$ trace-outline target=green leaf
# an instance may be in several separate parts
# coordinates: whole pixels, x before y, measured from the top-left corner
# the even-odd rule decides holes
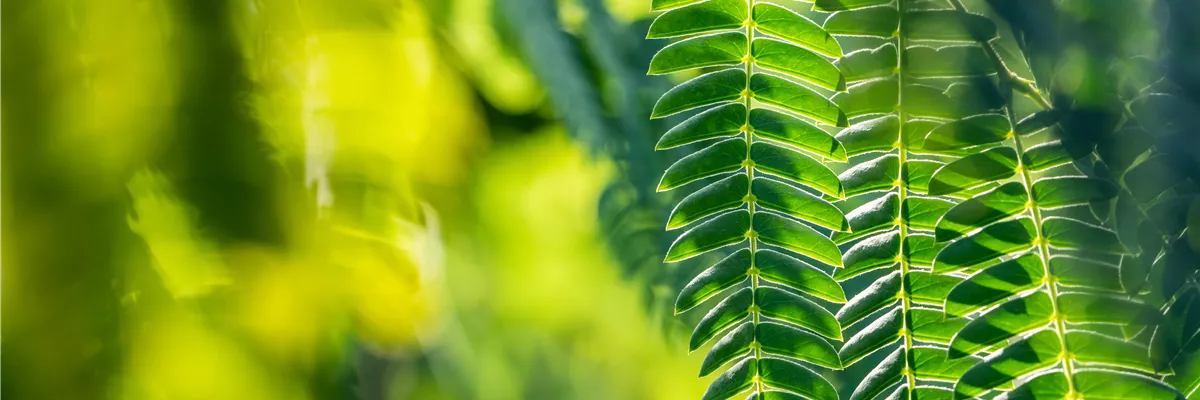
[[[994,109],[986,101],[987,97],[982,97],[975,86],[962,83],[956,83],[944,91],[940,88],[921,84],[908,84],[904,86],[903,103],[907,113],[915,116],[957,120],[971,116],[988,112]],[[956,89],[967,96],[960,98],[953,98],[947,94]]]
[[[647,38],[659,38],[700,34],[707,32],[739,28],[749,18],[746,14],[746,2],[741,0],[709,0],[698,4],[679,8],[663,13],[651,23]],[[686,1],[673,1],[677,3]]]
[[[933,198],[914,196],[906,197],[904,209],[905,214],[904,218],[910,228],[920,230],[933,231],[940,218],[956,204],[949,201]]]
[[[1094,369],[1075,370],[1074,379],[1075,386],[1079,393],[1074,395],[1087,399],[1094,398],[1109,400],[1184,400],[1183,395],[1163,383],[1136,374]],[[1065,377],[1060,371],[1055,370],[1039,376],[1027,382],[1008,394],[1007,399],[1015,400],[1036,399],[1068,399],[1068,387]]]
[[[686,285],[680,292],[675,304],[675,313],[679,314],[691,309],[724,290],[746,280],[747,273],[751,265],[751,258],[749,249],[741,249],[728,256],[702,272]]]
[[[836,340],[842,340],[841,328],[833,314],[823,307],[798,295],[779,289],[771,287],[759,287],[756,293],[757,299],[756,303],[760,308],[762,315],[794,324],[810,330],[822,336]]]
[[[899,124],[898,119],[894,114],[882,117],[876,118],[855,123],[851,127],[844,129],[836,135],[836,139],[842,144],[848,156],[856,155],[876,151],[889,151],[895,148],[896,140],[899,135]]]
[[[1133,166],[1128,170],[1123,178],[1124,183],[1129,190],[1138,200],[1145,202],[1153,199],[1169,188],[1177,185],[1187,178],[1180,172],[1185,168],[1171,161],[1168,156],[1162,154],[1153,156]]]
[[[910,160],[904,164],[904,179],[907,189],[915,193],[923,194],[927,194],[930,182],[933,174],[945,164],[939,162],[928,160]]]
[[[674,209],[670,215],[666,229],[671,230],[680,228],[706,217],[741,205],[748,189],[748,180],[744,174],[735,174],[711,184],[685,197]]]
[[[656,146],[656,150],[664,150],[715,138],[726,138],[741,133],[741,128],[744,124],[746,119],[746,110],[744,105],[740,103],[729,103],[706,110],[691,117],[667,131],[660,139]]]
[[[849,11],[841,11],[833,13],[825,22],[823,26],[828,33],[835,35],[858,36],[891,37],[898,30],[899,14],[895,7],[887,6],[878,6]]]
[[[860,82],[850,87],[847,92],[838,93],[832,97],[832,101],[837,104],[846,115],[851,118],[873,114],[885,114],[895,111],[899,97],[898,82],[894,77],[888,77]]]
[[[957,398],[976,398],[989,390],[999,387],[1027,374],[1057,363],[1062,349],[1055,331],[1045,330],[1036,333],[1027,338],[1006,347],[1000,352],[988,357],[965,372],[954,387]]]
[[[799,152],[777,145],[765,142],[756,142],[751,145],[750,156],[755,168],[760,171],[792,180],[837,198],[845,197],[840,179],[826,165]]]
[[[885,392],[890,387],[896,383],[901,377],[905,362],[905,353],[903,348],[901,347],[890,354],[883,360],[862,380],[851,395],[850,400],[868,400],[873,399]]]
[[[1085,155],[1087,153],[1074,154],[1064,146],[1061,141],[1057,140],[1036,145],[1029,148],[1022,154],[1022,165],[1030,171],[1040,171],[1068,163]]]
[[[951,360],[947,359],[945,349],[928,346],[917,346],[912,349],[914,361],[914,371],[917,378],[946,382],[955,382],[970,368],[980,360],[973,357]]]
[[[850,225],[847,219],[837,207],[826,201],[793,186],[766,177],[756,177],[753,182],[752,190],[756,203],[763,208],[779,212],[836,231],[842,231],[850,229]]]
[[[724,400],[732,397],[750,388],[753,384],[753,378],[758,375],[758,364],[755,359],[748,357],[739,362],[722,374],[711,384],[703,395],[702,400]]]
[[[953,272],[985,262],[1004,255],[1016,253],[1033,247],[1036,235],[1032,221],[1024,218],[1002,222],[988,226],[976,234],[959,240],[948,245],[938,254],[934,264],[934,273],[944,273]]]
[[[820,375],[796,363],[775,357],[764,357],[759,361],[760,365],[759,373],[764,383],[773,387],[784,389],[814,400],[838,400],[838,396],[834,387]]]
[[[856,82],[868,79],[884,77],[894,75],[897,69],[897,57],[895,44],[887,43],[879,47],[871,49],[863,49],[852,52],[837,60],[833,63],[843,74],[846,82]],[[893,134],[893,140],[897,136]]]
[[[847,117],[834,103],[818,93],[799,84],[777,76],[763,73],[756,73],[751,76],[749,88],[756,100],[794,112],[827,124],[842,127],[848,126]],[[744,80],[740,86],[746,86]],[[685,82],[682,86],[689,83]]]
[[[674,241],[668,250],[665,262],[675,262],[684,260],[715,249],[744,241],[750,228],[750,213],[745,210],[736,210],[711,219],[685,232]]]
[[[1018,299],[1009,301],[966,324],[951,341],[948,357],[953,359],[975,354],[988,347],[1013,337],[1044,326],[1048,324],[1053,313],[1053,307],[1048,294],[1039,291]]]
[[[936,48],[925,46],[913,46],[907,48],[904,56],[905,72],[916,77],[962,77],[994,74],[995,70],[989,58],[983,48],[977,45],[958,45]],[[1007,132],[1007,118],[1005,124]]]
[[[743,288],[724,299],[706,314],[697,325],[690,338],[689,345],[689,350],[694,351],[703,345],[722,331],[749,316],[749,308],[753,303],[752,292],[751,288]]]
[[[698,68],[717,66],[727,66],[740,64],[747,53],[747,39],[744,33],[735,31],[691,38],[675,42],[665,47],[655,54],[650,63],[648,74],[653,75],[659,75]]]
[[[755,338],[754,331],[754,325],[752,322],[745,322],[725,335],[722,339],[718,341],[706,355],[702,363],[699,376],[703,377],[708,375],[720,368],[727,363],[742,356],[747,355]]]
[[[746,86],[746,78],[744,69],[733,68],[705,74],[684,82],[668,91],[659,98],[652,111],[651,118],[660,118],[696,108],[739,99]]]
[[[764,243],[788,249],[826,264],[833,266],[842,266],[841,252],[833,242],[812,228],[808,226],[790,219],[767,212],[756,212],[753,216],[753,226],[759,240]]]
[[[899,215],[899,209],[900,203],[898,193],[888,193],[883,196],[859,206],[846,215],[851,229],[849,232],[835,232],[830,236],[834,242],[840,245],[855,239],[869,235],[893,227]]]
[[[889,189],[893,187],[898,179],[899,161],[898,156],[894,154],[889,154],[866,162],[860,163],[844,171],[838,178],[842,184],[845,191],[845,197],[852,197],[860,194]]]
[[[954,318],[961,317],[997,303],[1013,295],[1036,287],[1041,284],[1045,274],[1041,259],[1037,254],[1027,254],[1018,258],[989,267],[965,280],[953,288],[946,297],[945,310],[947,317]]]
[[[847,156],[845,150],[840,143],[830,134],[811,124],[798,118],[782,113],[766,109],[755,109],[750,112],[749,123],[755,135],[794,146],[821,157],[838,161],[847,161]]]
[[[912,318],[913,338],[917,340],[945,345],[950,343],[953,336],[969,321],[961,318],[955,319],[945,319],[941,311],[928,309],[915,308],[910,310],[910,314]]]
[[[901,286],[901,276],[898,270],[879,278],[848,301],[836,315],[838,321],[844,329],[850,327],[875,312],[897,302]]]
[[[827,340],[812,333],[785,325],[769,322],[761,322],[757,328],[757,338],[764,351],[770,354],[786,356],[802,360],[831,369],[841,369],[842,365],[837,352]]]
[[[1038,206],[1043,209],[1048,209],[1086,204],[1093,202],[1107,200],[1115,198],[1117,193],[1117,187],[1111,183],[1100,179],[1083,177],[1052,177],[1037,180],[1033,185],[1033,191]]]
[[[993,114],[983,114],[944,124],[935,128],[926,135],[922,150],[952,150],[967,147],[993,144],[1001,142],[1007,137],[1010,128],[1007,118],[1001,115]]]
[[[667,168],[658,186],[657,191],[667,191],[697,180],[741,169],[746,153],[746,142],[740,138],[733,138],[716,143],[694,153],[687,155]]]
[[[796,258],[768,249],[761,249],[756,252],[754,264],[759,270],[761,277],[769,281],[782,284],[794,289],[831,302],[840,303],[846,303],[846,298],[844,292],[840,285],[824,272]]]
[[[1122,292],[1123,288],[1120,278],[1120,273],[1117,267],[1107,264],[1075,257],[1063,255],[1057,255],[1050,258],[1050,266],[1059,284],[1068,287],[1080,287],[1117,292]]]
[[[883,314],[846,341],[838,353],[844,366],[848,367],[856,363],[860,360],[890,344],[895,343],[900,336],[900,332],[903,327],[902,310],[897,307]]]
[[[860,9],[861,8],[889,4],[890,0],[815,0],[813,9],[817,11],[825,11],[827,12]]]
[[[909,289],[909,295],[912,301],[917,304],[940,306],[945,302],[949,292],[964,279],[948,275],[940,275],[924,272],[910,271],[907,276]]]
[[[1044,236],[1050,245],[1058,248],[1069,249],[1079,249],[1116,254],[1125,253],[1125,249],[1113,232],[1104,228],[1068,218],[1056,217],[1048,217],[1043,221],[1042,230]]]
[[[907,235],[905,243],[905,250],[908,261],[911,266],[925,267],[927,268],[932,267],[936,256],[945,247],[945,243],[937,243],[932,235],[928,235],[917,233]]]
[[[766,69],[776,71],[814,84],[827,89],[837,91],[846,91],[846,83],[839,70],[828,60],[822,56],[804,48],[783,41],[767,38],[756,38],[752,43],[751,52],[757,65]]]
[[[1008,147],[1000,147],[986,150],[960,159],[944,166],[933,175],[929,185],[929,195],[944,195],[976,187],[984,184],[1013,176],[1016,172],[1018,162],[1016,151]]]
[[[1143,303],[1119,297],[1089,293],[1060,293],[1058,301],[1059,312],[1066,321],[1073,323],[1103,323],[1127,325],[1150,325],[1158,322],[1160,316],[1156,308]]]
[[[915,11],[905,13],[902,33],[906,38],[914,40],[934,40],[945,41],[978,42],[985,43],[998,36],[995,24],[985,16],[954,10],[933,10],[929,11]]]
[[[1149,351],[1146,346],[1141,345],[1128,341],[1087,331],[1069,331],[1066,335],[1066,340],[1074,358],[1078,361],[1093,364],[1102,364],[1139,370],[1149,373],[1156,372],[1148,357]]]
[[[754,19],[759,31],[793,42],[821,54],[835,58],[842,56],[842,50],[838,42],[828,33],[813,21],[790,10],[771,3],[756,3],[754,7]]]
[[[1018,122],[1014,130],[1017,134],[1022,136],[1038,132],[1055,124],[1061,119],[1063,113],[1056,109],[1048,109],[1036,112],[1024,118]]]
[[[947,241],[959,238],[974,230],[1017,214],[1024,210],[1028,201],[1028,195],[1023,185],[1017,182],[1009,182],[992,190],[964,201],[956,205],[944,214],[938,222],[935,233],[938,241]]]
[[[953,400],[953,392],[942,387],[930,386],[918,386],[911,394],[911,400]],[[908,391],[907,384],[901,384],[885,400],[908,400]]]
[[[898,231],[889,231],[862,240],[856,243],[844,253],[844,268],[835,271],[833,277],[840,282],[873,270],[889,266],[896,263],[900,249],[900,239]]]
[[[704,0],[651,0],[651,11],[661,11],[692,4],[697,3]]]

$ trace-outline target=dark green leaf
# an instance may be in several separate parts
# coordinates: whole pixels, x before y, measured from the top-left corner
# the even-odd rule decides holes
[[[674,209],[670,215],[666,229],[671,230],[683,227],[694,222],[719,212],[739,206],[743,203],[749,181],[744,174],[735,174],[711,184],[685,197]]]
[[[851,231],[847,232],[834,232],[830,238],[837,244],[842,244],[894,226],[899,214],[900,201],[898,195],[894,193],[890,193],[862,205],[851,211],[847,216]]]
[[[950,291],[964,279],[948,275],[940,275],[924,272],[910,271],[907,276],[909,289],[909,295],[913,303],[937,306],[941,306],[945,302]]]
[[[801,326],[825,337],[836,340],[842,340],[841,328],[834,315],[823,307],[798,295],[779,289],[771,287],[761,287],[756,291],[757,299],[756,303],[760,308],[762,316],[777,319]]]
[[[1050,217],[1043,220],[1042,229],[1044,236],[1050,245],[1058,248],[1069,249],[1084,249],[1091,251],[1119,254],[1126,252],[1123,246],[1113,232],[1104,228],[1068,218],[1056,217]]]
[[[1024,211],[1028,202],[1028,196],[1023,185],[1017,182],[1009,182],[994,189],[964,201],[955,206],[945,213],[937,223],[936,234],[938,241],[954,240],[974,230],[992,223],[1012,216]]]
[[[833,62],[842,72],[847,82],[855,82],[875,78],[890,76],[896,73],[897,57],[895,45],[891,43],[887,43],[877,48],[856,50]]]
[[[833,242],[812,228],[790,219],[767,212],[756,212],[753,216],[753,226],[759,240],[764,243],[785,248],[832,266],[842,266],[841,252]]]
[[[1051,177],[1037,180],[1033,185],[1033,189],[1038,207],[1046,209],[1086,204],[1093,202],[1113,199],[1117,193],[1117,187],[1111,183],[1100,179],[1083,177]]]
[[[915,233],[907,235],[905,243],[905,251],[907,259],[910,265],[929,268],[932,267],[936,256],[945,247],[945,243],[937,243],[932,235]]]
[[[1033,246],[1036,235],[1033,224],[1029,219],[1023,218],[1014,220],[1002,222],[991,225],[972,235],[949,244],[938,254],[934,266],[934,273],[948,273],[989,261],[1001,256],[1027,250]]]
[[[805,361],[831,369],[841,369],[842,365],[837,352],[827,340],[812,333],[785,325],[768,322],[763,322],[758,325],[757,332],[757,338],[764,351],[770,354],[787,356]]]
[[[650,118],[660,118],[696,108],[718,103],[736,100],[740,98],[746,86],[745,70],[733,68],[705,74],[687,81],[671,89],[659,98],[654,108]]]
[[[907,48],[904,59],[905,64],[905,72],[917,77],[959,77],[995,74],[995,70],[983,48],[977,45],[960,45],[936,48],[925,46],[913,46]]]
[[[1011,177],[1015,173],[1018,162],[1015,150],[1008,147],[1000,147],[986,150],[955,161],[939,169],[933,176],[929,185],[929,195],[944,195],[976,187],[994,181]]]
[[[899,96],[898,89],[898,81],[893,77],[864,81],[851,86],[848,91],[834,95],[832,99],[848,117],[852,118],[865,115],[891,113],[897,108]]]
[[[894,114],[882,117],[876,118],[859,122],[843,130],[836,135],[836,139],[842,144],[846,151],[847,155],[851,156],[874,151],[889,151],[895,147],[899,132],[898,119]]]
[[[979,358],[971,357],[952,360],[946,358],[946,351],[940,348],[925,346],[919,346],[912,349],[914,361],[914,371],[917,378],[946,382],[955,382],[970,368],[978,362]]]
[[[940,162],[928,160],[909,160],[904,166],[904,178],[907,189],[915,193],[924,194],[928,193],[929,184],[934,173],[944,165]]]
[[[908,39],[971,42],[987,43],[990,39],[997,37],[997,30],[994,23],[985,16],[954,10],[934,10],[930,11],[916,11],[904,13],[903,33]]]
[[[998,353],[990,356],[964,373],[955,386],[956,398],[976,398],[987,391],[1005,384],[1034,371],[1050,366],[1059,361],[1061,347],[1058,336],[1054,331],[1044,330],[1016,343],[1008,346]]]
[[[780,212],[817,225],[837,231],[842,231],[850,228],[849,222],[838,208],[826,201],[793,186],[766,177],[756,177],[753,182],[752,190],[756,203],[764,208]]]
[[[1096,398],[1108,400],[1183,400],[1184,398],[1179,392],[1160,382],[1135,374],[1112,371],[1091,369],[1076,370],[1073,377],[1075,386],[1079,393],[1073,395],[1085,398]],[[1013,400],[1040,399],[1059,399],[1068,400],[1068,386],[1063,373],[1054,369],[1027,382],[1008,394],[1007,398]]]
[[[849,400],[871,400],[882,394],[902,377],[905,363],[904,348],[899,348],[889,355],[858,384]]]
[[[934,198],[911,196],[906,198],[904,210],[904,218],[909,227],[913,229],[930,231],[934,230],[938,222],[955,204],[949,201]]]
[[[684,157],[670,166],[666,171],[657,188],[659,192],[673,189],[697,180],[724,173],[736,171],[742,167],[746,152],[746,142],[740,138],[733,138],[717,143]]]
[[[741,249],[723,259],[699,274],[681,290],[675,305],[675,313],[678,314],[691,309],[724,290],[729,288],[740,282],[744,282],[751,264],[751,258],[749,249]]]
[[[901,278],[900,271],[895,271],[879,278],[848,301],[836,315],[839,323],[845,328],[851,327],[871,314],[887,306],[897,302],[901,287]]]
[[[656,146],[656,150],[661,150],[673,148],[684,145],[715,138],[729,137],[739,133],[746,120],[745,106],[740,103],[730,103],[706,110],[691,117],[670,129],[660,139]]]
[[[1148,350],[1145,346],[1121,339],[1085,331],[1071,331],[1066,334],[1066,340],[1073,356],[1077,361],[1093,364],[1102,364],[1128,368],[1151,373],[1157,372],[1150,363]]]
[[[671,10],[658,16],[649,28],[647,38],[664,38],[685,35],[704,33],[741,27],[744,21],[748,20],[747,11],[747,2],[738,0],[709,0],[702,3]]]
[[[746,322],[732,330],[716,343],[706,355],[702,363],[699,376],[707,376],[729,362],[740,357],[748,354],[755,339],[754,332],[754,324],[750,322]]]
[[[786,178],[838,198],[844,197],[844,192],[840,180],[826,165],[799,152],[785,147],[765,142],[756,142],[751,145],[750,156],[755,168],[766,173]]]
[[[833,37],[817,24],[807,18],[787,9],[771,3],[756,3],[754,7],[754,20],[759,31],[782,38],[824,55],[835,58],[842,57],[842,50],[839,44]]]
[[[749,121],[755,135],[794,146],[812,153],[821,157],[838,161],[847,161],[847,156],[845,150],[837,140],[827,132],[805,121],[790,115],[766,109],[755,109],[750,112]]]
[[[813,10],[830,12],[835,11],[852,10],[866,7],[883,5],[891,2],[888,0],[815,0]]]
[[[703,395],[702,400],[725,400],[744,391],[752,386],[754,377],[758,375],[758,364],[754,358],[746,358],[739,362],[722,374],[711,384]]]
[[[704,0],[651,0],[651,11],[661,11],[692,4],[697,3]]]
[[[1155,198],[1167,189],[1181,183],[1186,177],[1180,172],[1185,169],[1173,162],[1166,155],[1157,155],[1149,158],[1131,167],[1122,178],[1126,186],[1135,197],[1141,201],[1145,202]]]
[[[845,252],[845,268],[834,271],[833,278],[839,281],[843,281],[873,270],[889,266],[899,261],[898,256],[900,249],[900,239],[898,231],[889,231],[862,240],[856,243]]]
[[[828,60],[822,56],[804,48],[783,41],[767,38],[756,38],[752,44],[752,54],[757,65],[766,69],[780,72],[830,90],[839,91],[846,91],[846,83],[840,71]]]
[[[1050,265],[1055,276],[1060,285],[1071,287],[1081,287],[1118,292],[1123,289],[1120,279],[1118,268],[1115,266],[1081,258],[1063,255],[1057,255],[1050,258]]]
[[[715,249],[744,241],[750,226],[750,216],[746,210],[737,210],[719,216],[700,224],[679,236],[672,244],[667,253],[665,262],[675,262],[684,260]]]
[[[814,119],[820,122],[840,127],[848,127],[847,115],[842,112],[837,105],[811,89],[781,77],[763,73],[755,73],[750,80],[750,91],[756,100],[788,110]],[[686,82],[680,86],[689,84]],[[744,87],[745,82],[740,85]]]
[[[860,163],[848,169],[839,175],[839,180],[843,185],[846,197],[851,197],[860,194],[889,189],[895,186],[898,179],[899,163],[898,155],[889,154],[866,162]]]
[[[1047,294],[1039,291],[1018,299],[1009,301],[966,324],[951,341],[948,357],[959,358],[975,354],[988,347],[1013,337],[1047,325],[1054,313],[1051,301]]]
[[[648,75],[658,75],[704,67],[736,65],[741,63],[748,51],[747,46],[747,38],[743,32],[735,31],[717,34],[701,36],[678,41],[665,47],[655,54],[650,64]]]
[[[1079,153],[1073,152],[1063,145],[1061,141],[1057,140],[1036,145],[1028,148],[1022,156],[1022,165],[1030,171],[1040,171],[1071,162],[1073,160],[1086,155],[1086,153]]]
[[[838,353],[844,366],[850,366],[867,356],[890,344],[895,343],[898,338],[903,327],[902,310],[897,307],[881,315],[848,340]]]
[[[759,373],[764,383],[770,386],[794,392],[813,400],[838,400],[838,396],[834,387],[820,375],[798,364],[782,359],[771,357],[765,357],[760,360],[760,368]]]
[[[994,304],[1016,294],[1040,285],[1045,275],[1041,259],[1037,254],[1027,254],[1018,258],[989,267],[965,280],[950,291],[945,303],[946,316],[953,318],[961,317]]]
[[[722,331],[745,318],[748,314],[749,307],[753,304],[752,292],[750,288],[743,288],[724,299],[705,315],[697,325],[691,336],[689,344],[689,350],[694,351],[703,345]]]
[[[846,303],[846,297],[840,285],[824,272],[796,258],[768,249],[759,249],[756,254],[754,263],[763,278],[769,281],[782,284],[799,291],[836,303]]]
[[[945,319],[942,312],[938,310],[934,310],[918,308],[915,308],[909,311],[912,318],[913,335],[914,339],[922,341],[943,344],[949,344],[952,338],[969,320],[961,318],[953,319]]]
[[[953,150],[961,148],[998,143],[1004,140],[1009,133],[1010,126],[1006,117],[995,114],[983,114],[944,124],[935,128],[928,133],[922,146],[923,150]],[[1015,164],[1015,155],[1013,159]]]
[[[825,22],[823,26],[826,31],[834,35],[859,36],[891,37],[898,30],[899,14],[896,8],[891,6],[879,6],[850,11],[841,11],[833,13]]]
[[[1058,301],[1059,312],[1066,321],[1073,323],[1098,323],[1146,325],[1155,323],[1160,319],[1156,308],[1140,302],[1120,297],[1090,293],[1060,293]]]
[[[1038,132],[1057,123],[1061,119],[1062,113],[1055,109],[1049,109],[1036,112],[1024,118],[1018,122],[1014,130],[1017,134],[1022,136]]]

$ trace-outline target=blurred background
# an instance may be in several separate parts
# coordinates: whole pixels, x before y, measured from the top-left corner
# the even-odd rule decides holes
[[[701,312],[672,316],[675,292],[717,256],[662,265],[662,254],[674,236],[661,230],[678,193],[652,193],[662,169],[682,153],[654,154],[653,143],[677,118],[650,121],[648,114],[658,96],[690,74],[645,77],[650,58],[666,42],[643,40],[651,18],[648,0],[5,0],[2,5],[2,299],[2,394],[19,399],[698,399],[709,381],[695,378],[704,353],[687,354],[687,337]],[[1077,1],[1051,15],[1080,23],[1058,26],[1012,1],[967,2],[985,13],[994,5],[1019,33],[1034,75],[1043,67],[1101,81],[1112,59],[1168,54],[1166,68],[1196,61],[1195,26],[1170,32],[1163,20],[1197,15],[1189,1],[1138,1],[1136,6],[1104,8]],[[1074,104],[1080,88],[1098,84],[1082,79],[1056,86],[1056,104]],[[1195,64],[1173,70],[1180,87],[1196,89]],[[1164,3],[1178,3],[1190,16],[1171,17]],[[1121,27],[1114,41],[1092,37],[1115,26]],[[1027,48],[1024,37],[1052,35]],[[810,5],[786,0],[785,5],[804,12]]]

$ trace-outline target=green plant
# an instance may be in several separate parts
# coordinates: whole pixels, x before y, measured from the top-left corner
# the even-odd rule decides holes
[[[849,228],[843,212],[821,197],[842,198],[845,193],[841,181],[822,161],[846,161],[846,152],[837,139],[816,125],[847,126],[846,115],[819,90],[845,90],[843,75],[829,59],[842,56],[840,45],[815,23],[779,5],[743,0],[654,0],[653,10],[666,10],[650,26],[648,38],[685,37],[659,51],[651,62],[649,74],[662,74],[698,68],[719,68],[683,83],[664,94],[653,108],[652,119],[712,105],[669,130],[655,146],[661,150],[703,142],[707,146],[684,157],[667,169],[657,189],[670,190],[704,178],[721,176],[685,197],[670,215],[667,230],[692,226],[671,245],[665,261],[679,261],[734,244],[746,244],[699,275],[682,290],[675,307],[679,314],[728,289],[741,286],[704,316],[691,336],[690,349],[695,350],[728,330],[705,357],[701,377],[734,362],[709,388],[704,399],[724,399],[751,388],[755,398],[789,398],[838,399],[834,385],[798,361],[829,369],[841,369],[841,362],[830,340],[840,341],[843,333],[835,315],[809,297],[836,303],[845,302],[843,290],[827,273],[800,258],[831,266],[841,266],[841,252],[832,240],[813,226],[840,232]]]

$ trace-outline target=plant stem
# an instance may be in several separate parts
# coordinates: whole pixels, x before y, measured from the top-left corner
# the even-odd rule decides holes
[[[757,327],[760,322],[760,314],[757,303],[757,293],[759,285],[759,274],[756,266],[757,236],[753,227],[754,214],[756,210],[756,203],[752,189],[754,177],[754,167],[750,151],[753,140],[753,129],[750,125],[749,115],[752,106],[753,94],[750,90],[750,78],[753,72],[754,61],[752,53],[746,54],[745,69],[746,80],[745,89],[744,104],[746,111],[746,118],[743,125],[747,151],[745,161],[746,175],[748,179],[746,199],[748,199],[748,210],[750,217],[749,242],[750,254],[750,271],[752,306],[751,311],[754,337],[753,348],[756,375],[754,379],[754,388],[757,398],[761,398],[764,389],[764,385],[759,374],[762,351],[757,339]],[[753,20],[753,11],[754,0],[747,0],[749,13],[747,19],[744,23],[747,42],[746,50],[751,52],[754,35],[755,24]]]
[[[904,138],[904,124],[906,116],[903,110],[904,74],[904,54],[905,42],[904,35],[900,33],[903,27],[904,0],[897,0],[897,6],[899,18],[897,29],[897,66],[898,70],[897,79],[898,88],[897,111],[899,123],[897,140],[898,160],[897,182],[900,216],[898,220],[899,242],[899,256],[901,287],[903,329],[905,366],[903,371],[906,378],[908,387],[906,395],[907,400],[911,400],[916,387],[915,366],[915,360],[913,356],[912,322],[910,318],[911,302],[908,278],[910,268],[907,252],[906,243],[908,232],[908,225],[905,215],[907,195],[907,182],[904,173],[904,167],[907,161],[907,151]]]
[[[1053,107],[1045,97],[1034,81],[1022,78],[1008,68],[1000,57],[994,45],[990,40],[978,40],[980,45],[985,51],[992,63],[1001,81],[1005,81],[1014,89],[1022,93],[1033,100],[1037,105],[1043,109],[1050,109]],[[950,2],[955,9],[961,12],[968,12],[960,0],[950,0]]]

